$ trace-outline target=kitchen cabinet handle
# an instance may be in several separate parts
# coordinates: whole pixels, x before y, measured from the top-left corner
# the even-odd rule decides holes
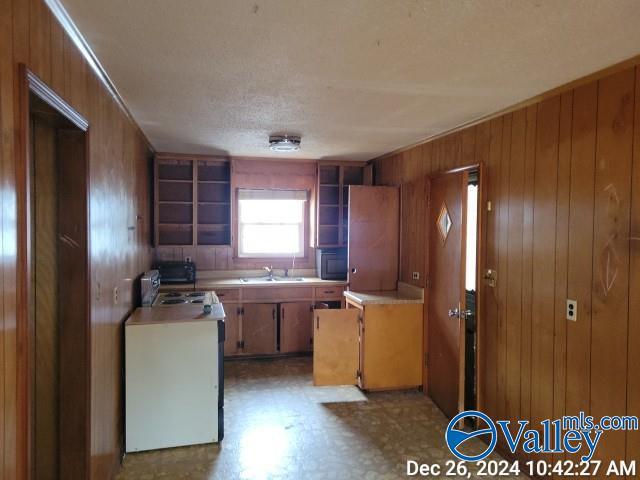
[[[280,319],[284,320],[285,316],[285,311],[284,306],[281,311],[282,318]]]
[[[333,290],[326,290],[325,289],[324,294],[332,294],[336,292]]]
[[[351,269],[351,273],[354,274],[358,273],[357,272],[357,268],[356,267],[352,267]]]
[[[319,329],[319,316],[317,316],[316,319],[316,329]]]

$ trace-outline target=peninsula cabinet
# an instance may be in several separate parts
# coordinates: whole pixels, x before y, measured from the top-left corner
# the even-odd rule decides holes
[[[418,388],[422,383],[422,319],[423,305],[415,303],[407,304],[370,304],[356,306],[351,304],[345,309],[332,310],[320,309],[314,311],[314,334],[313,371],[314,385],[357,385],[364,390],[380,390]]]

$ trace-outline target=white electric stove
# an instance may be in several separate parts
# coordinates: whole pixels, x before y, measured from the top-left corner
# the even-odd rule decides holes
[[[213,292],[209,301],[207,292],[180,291],[160,292],[156,271],[149,271],[141,279],[142,307],[137,309],[125,323],[125,399],[126,452],[133,452],[222,441],[224,433],[224,382],[223,359],[225,310]]]
[[[194,292],[171,291],[169,292],[163,292],[158,294],[155,300],[152,304],[153,307],[161,306],[163,307],[188,304],[203,304],[206,293],[198,291]],[[212,293],[214,303],[219,303],[216,296]]]

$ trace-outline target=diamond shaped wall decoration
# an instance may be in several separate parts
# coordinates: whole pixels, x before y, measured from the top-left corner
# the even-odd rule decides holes
[[[438,228],[441,238],[442,242],[445,243],[452,225],[452,222],[445,203],[443,203],[439,214],[437,220],[437,224]]]

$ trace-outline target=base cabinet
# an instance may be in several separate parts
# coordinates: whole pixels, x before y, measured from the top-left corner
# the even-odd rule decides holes
[[[313,380],[315,386],[340,385],[355,385],[357,382],[359,366],[359,324],[361,315],[358,309],[316,309],[314,313],[314,329]]]
[[[423,343],[422,304],[374,304],[360,307],[335,310],[314,310],[314,337],[313,372],[315,385],[357,385],[366,390],[377,390],[411,388],[418,387],[422,384],[422,347]]]
[[[224,354],[225,356],[234,355],[240,352],[240,333],[239,329],[240,325],[240,308],[235,305],[231,304],[225,307],[225,331]]]
[[[242,353],[252,355],[277,353],[277,331],[276,327],[277,313],[277,304],[273,303],[254,303],[252,304],[245,304],[242,309],[243,310],[242,321]]]
[[[312,351],[312,307],[310,302],[290,302],[290,303],[280,303],[280,353],[307,352]]]
[[[315,287],[308,286],[294,287],[281,286],[234,288],[216,288],[215,291],[223,305],[226,315],[224,352],[226,357],[272,355],[312,352],[314,346],[313,305],[332,306],[344,304],[344,285],[329,284],[325,286]]]

